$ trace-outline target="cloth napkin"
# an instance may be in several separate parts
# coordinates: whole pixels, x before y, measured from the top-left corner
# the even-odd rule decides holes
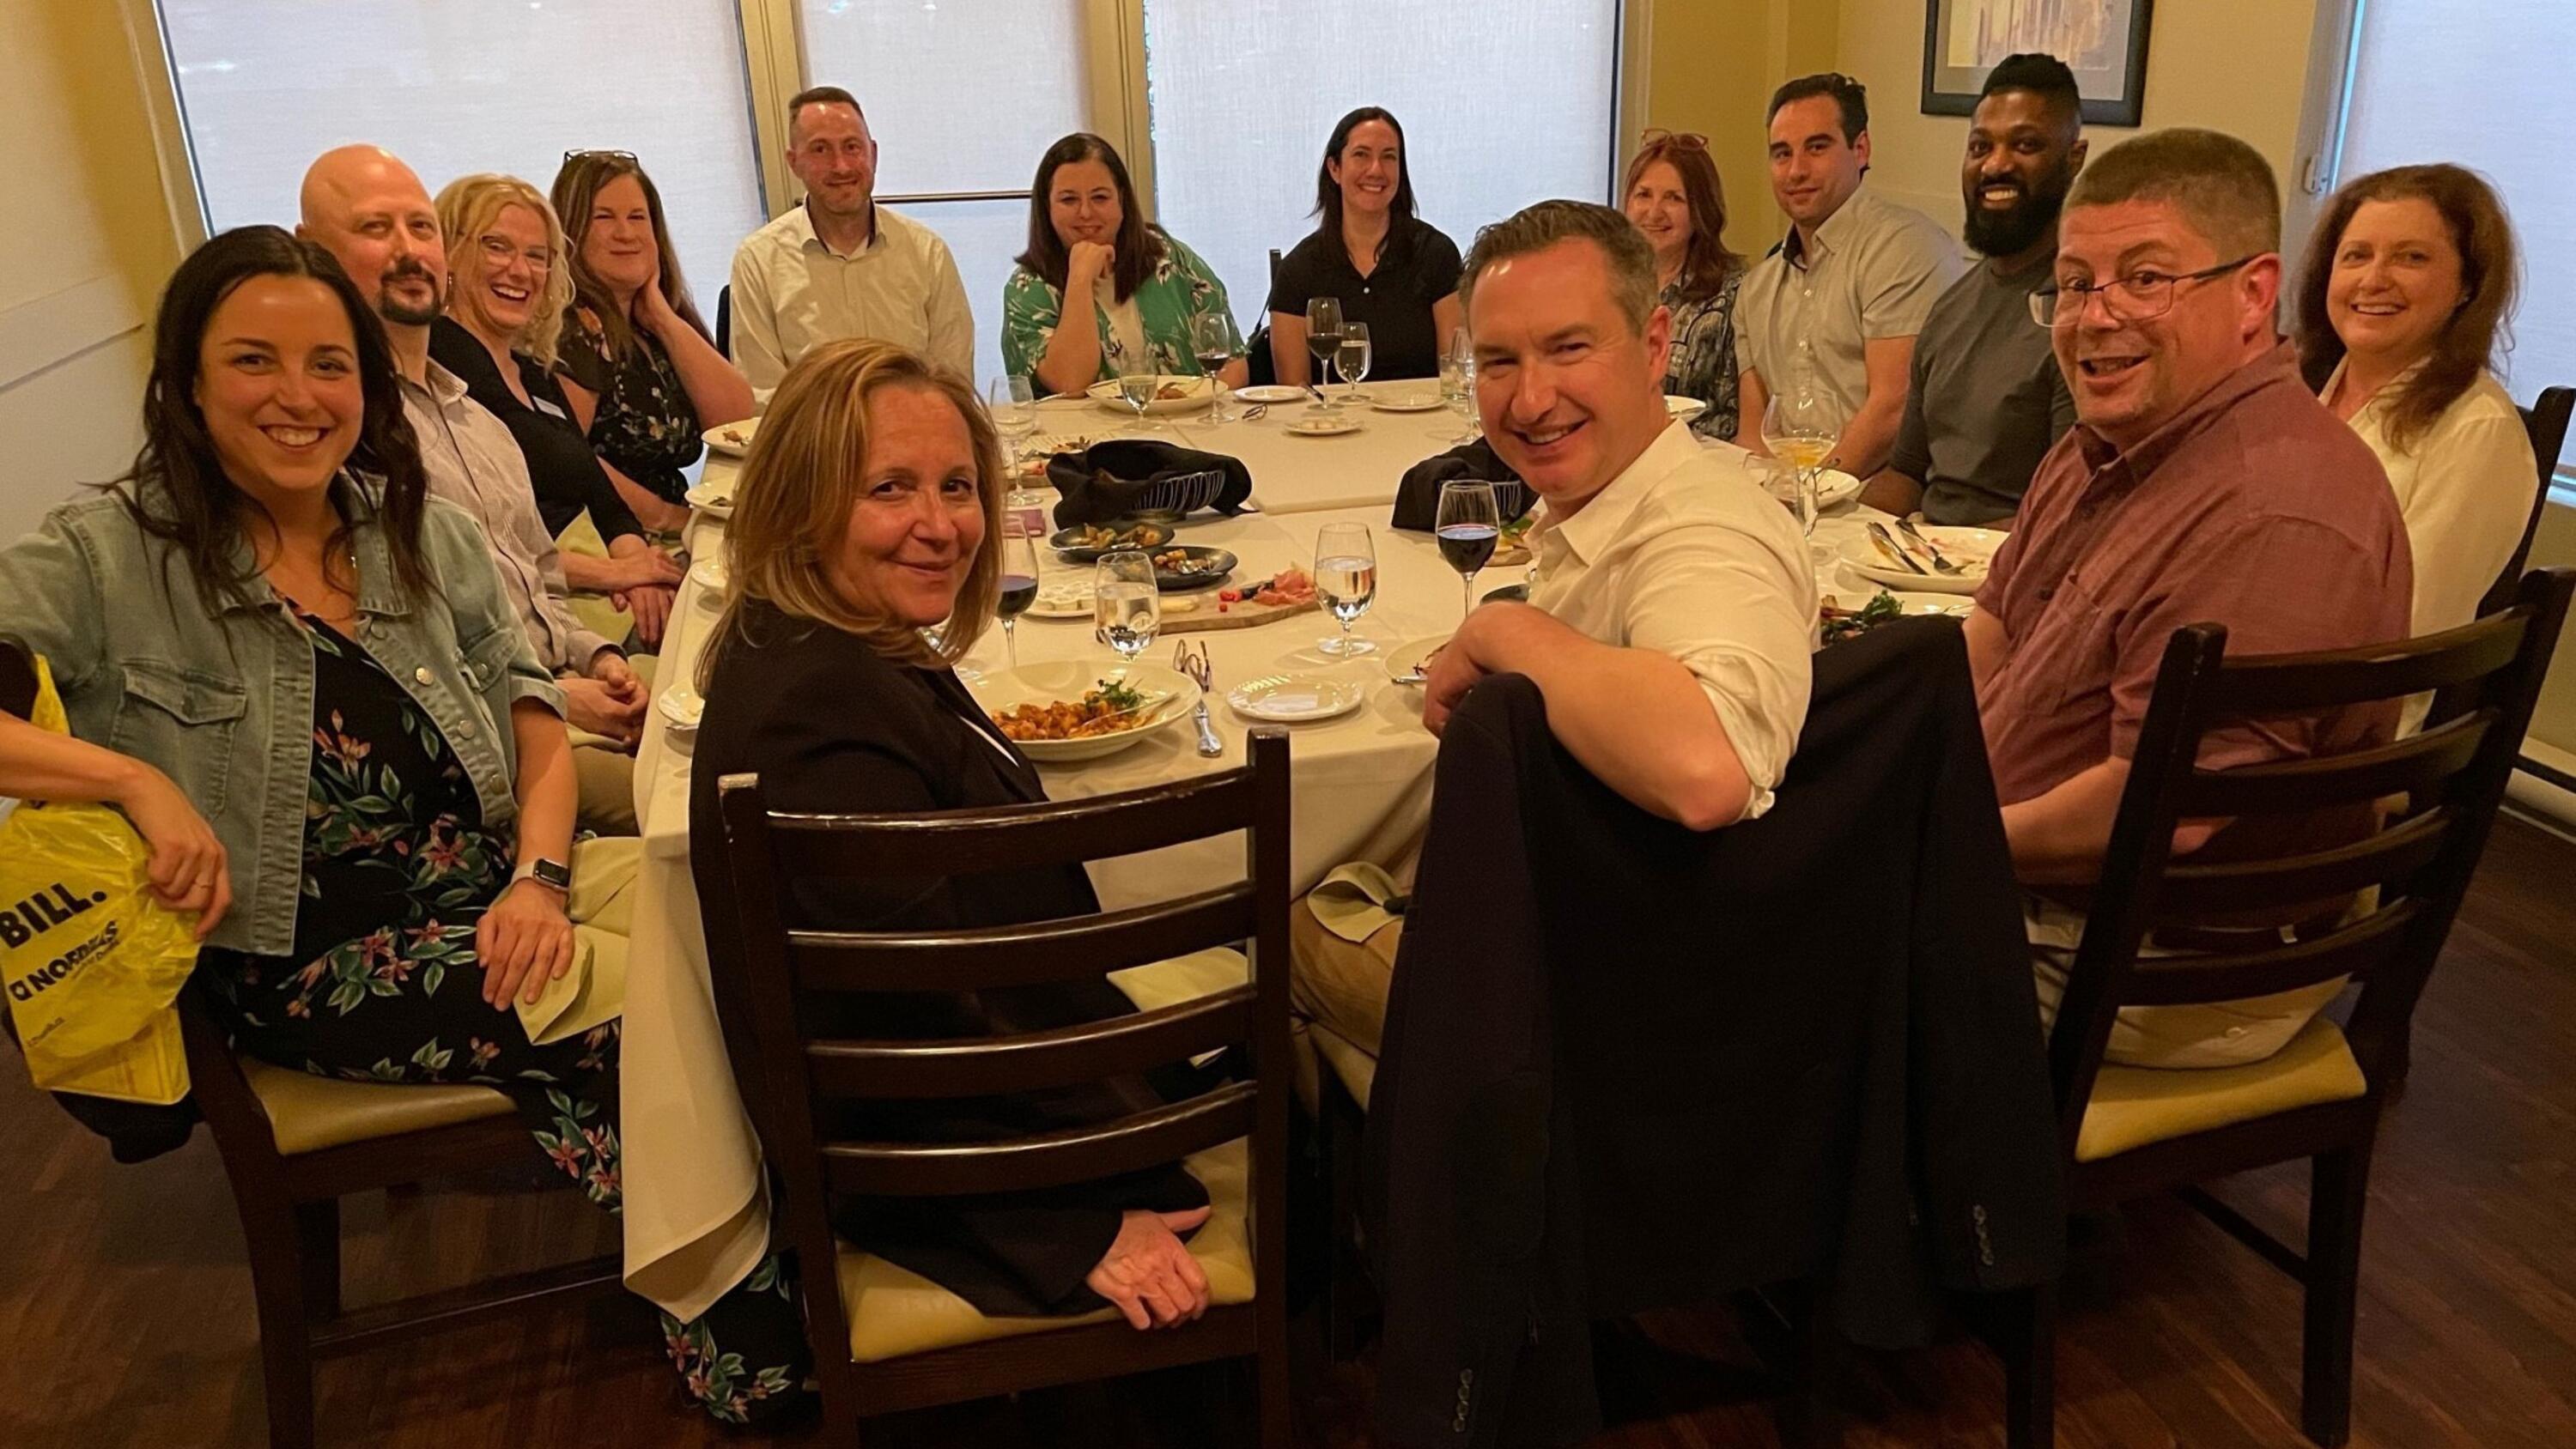
[[[1324,928],[1345,941],[1362,945],[1381,928],[1401,919],[1410,898],[1387,870],[1370,862],[1354,862],[1335,868],[1308,895],[1306,904]]]
[[[1430,532],[1436,527],[1438,496],[1443,483],[1459,480],[1483,480],[1495,482],[1498,512],[1505,523],[1520,518],[1537,500],[1515,472],[1503,462],[1485,439],[1481,438],[1426,459],[1407,470],[1401,481],[1389,525],[1396,529]]]
[[[1173,509],[1185,512],[1206,506],[1231,515],[1242,512],[1254,484],[1247,466],[1233,457],[1145,439],[1114,439],[1077,452],[1056,455],[1048,464],[1047,479],[1061,496],[1052,513],[1058,527],[1106,523],[1142,510]]]
[[[575,950],[573,963],[562,976],[549,981],[534,1004],[519,998],[513,1002],[532,1045],[547,1045],[581,1034],[622,1015],[626,991],[627,950],[632,911],[632,886],[640,869],[641,841],[637,837],[593,838],[577,842],[572,853],[573,885],[566,911],[574,923]]]

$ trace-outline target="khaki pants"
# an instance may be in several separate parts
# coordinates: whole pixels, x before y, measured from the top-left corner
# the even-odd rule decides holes
[[[2344,988],[2341,978],[2288,992],[2221,1003],[2124,1007],[2117,1014],[2105,1053],[2106,1062],[2135,1067],[2195,1069],[2241,1066],[2263,1061],[2277,1053]],[[2037,897],[2025,897],[2025,918],[2043,1029],[2053,1026],[2085,924],[2083,914]],[[2145,944],[2141,956],[2175,954]]]
[[[1401,919],[1378,929],[1363,943],[1352,943],[1323,928],[1303,897],[1291,905],[1291,991],[1296,1031],[1302,1042],[1297,1058],[1299,1094],[1311,1109],[1318,1100],[1318,1066],[1331,1068],[1362,1107],[1366,1107],[1382,1043],[1388,998],[1403,925]]]
[[[635,836],[640,828],[634,802],[634,756],[609,744],[579,743],[571,749],[578,789],[577,826],[604,836]],[[599,738],[582,734],[583,739]]]

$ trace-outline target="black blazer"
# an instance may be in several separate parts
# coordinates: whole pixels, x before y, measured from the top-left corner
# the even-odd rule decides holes
[[[1442,740],[1431,820],[1393,986],[1364,1147],[1384,1318],[1377,1375],[1379,1443],[1571,1445],[1598,1426],[1585,1322],[1802,1278],[1819,1284],[1834,1325],[1857,1342],[1887,1347],[1920,1340],[1938,1316],[1941,1289],[1998,1291],[2053,1278],[2064,1242],[2056,1124],[2026,946],[1960,632],[1952,622],[1907,620],[1820,654],[1812,706],[1774,808],[1760,819],[1699,835],[1641,812],[1585,771],[1547,733],[1543,699],[1526,677],[1502,675],[1470,691]]]
[[[951,671],[918,669],[887,660],[859,638],[753,605],[716,666],[692,757],[691,861],[704,915],[711,972],[741,971],[716,784],[727,773],[756,772],[774,809],[832,813],[929,811],[1032,802],[1046,798],[1032,764],[995,731],[977,727],[980,711]],[[835,1205],[837,1227],[860,1245],[949,1288],[987,1314],[1024,1316],[1088,1311],[1103,1305],[1082,1283],[1114,1238],[1122,1210],[1180,1211],[1206,1203],[1204,1188],[1175,1165],[1039,1193],[930,1201],[860,1200]],[[927,929],[998,925],[1095,913],[1099,906],[1085,871],[1074,867],[871,883],[798,881],[799,913],[816,924],[854,930]],[[938,1039],[1067,1025],[1133,1011],[1126,998],[1105,980],[961,996],[874,996],[835,1003],[836,1012],[808,1014],[814,1034]],[[849,1121],[817,1125],[835,1135],[923,1141],[971,1141],[1051,1131],[1133,1110],[1141,1082],[972,1102],[879,1103]],[[746,1029],[728,1023],[726,1041],[736,1053],[751,1049]]]

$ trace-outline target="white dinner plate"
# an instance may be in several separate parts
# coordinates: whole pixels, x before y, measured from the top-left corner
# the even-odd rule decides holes
[[[1236,399],[1247,403],[1277,404],[1298,402],[1307,398],[1308,394],[1301,388],[1279,384],[1262,384],[1233,389],[1232,396]]]
[[[702,440],[714,452],[737,458],[746,456],[759,422],[758,416],[704,430]]]
[[[1153,664],[1090,660],[1034,663],[988,673],[968,684],[970,692],[989,715],[1023,704],[1078,700],[1105,680],[1126,682],[1148,698],[1143,725],[1119,733],[1066,740],[1016,741],[1030,759],[1044,763],[1068,763],[1116,754],[1186,719],[1201,696],[1197,684],[1173,669]]]
[[[728,586],[729,576],[725,564],[717,557],[710,555],[697,558],[690,567],[688,577],[700,584],[703,590],[720,595]]]
[[[1229,691],[1226,702],[1237,712],[1254,721],[1294,723],[1334,718],[1358,708],[1365,696],[1362,686],[1354,681],[1311,675],[1293,674],[1258,678],[1241,683]]]
[[[1708,404],[1702,399],[1681,395],[1664,395],[1668,416],[1686,423],[1692,421],[1707,409]]]
[[[1312,437],[1324,437],[1337,436],[1360,431],[1363,425],[1354,417],[1336,412],[1313,412],[1285,425],[1282,431],[1294,435]]]
[[[1861,480],[1852,474],[1841,470],[1827,469],[1817,474],[1817,508],[1819,512],[1834,508],[1857,499],[1862,489]]]
[[[1383,385],[1366,393],[1367,404],[1374,410],[1396,413],[1408,413],[1432,411],[1444,407],[1445,403],[1435,382],[1411,387]]]
[[[1894,589],[1958,595],[1975,593],[1985,582],[1989,562],[2005,540],[2005,532],[1990,529],[1924,525],[1920,531],[1942,550],[1943,555],[1964,570],[1956,575],[1935,572],[1916,574],[1885,558],[1865,530],[1846,536],[1836,553],[1845,568],[1862,577]]]
[[[1451,636],[1441,635],[1411,640],[1397,647],[1385,656],[1383,666],[1390,679],[1399,683],[1420,683],[1411,676],[1426,664],[1432,655],[1447,644]]]
[[[1156,397],[1144,408],[1147,415],[1168,415],[1204,410],[1212,403],[1212,390],[1205,377],[1181,375],[1156,375],[1156,390],[1159,395],[1166,387],[1178,389],[1182,395],[1174,397]],[[1111,411],[1132,415],[1133,411],[1125,401],[1117,381],[1100,381],[1088,388],[1088,396],[1097,404]]]
[[[662,691],[656,698],[656,709],[675,730],[693,731],[700,725],[705,701],[688,685],[676,685]]]
[[[1826,589],[1820,602],[1857,613],[1883,591],[1894,598],[1903,615],[1965,617],[1974,607],[1973,600],[1958,594],[1883,589],[1873,586]]]
[[[702,482],[691,487],[684,495],[684,501],[697,510],[719,519],[730,519],[734,508],[734,499],[731,487],[720,487]]]

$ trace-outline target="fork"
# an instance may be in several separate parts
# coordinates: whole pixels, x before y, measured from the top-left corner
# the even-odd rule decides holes
[[[1897,528],[1908,538],[1922,546],[1937,571],[1947,575],[1957,576],[1963,572],[1959,566],[1947,560],[1927,537],[1920,533],[1909,518],[1899,517],[1896,521]]]
[[[1197,751],[1204,757],[1215,758],[1223,753],[1223,744],[1213,729],[1206,696],[1212,689],[1212,671],[1205,644],[1194,647],[1188,640],[1177,642],[1176,667],[1199,687],[1200,696],[1194,708],[1194,721],[1198,734]]]
[[[1894,538],[1883,525],[1871,520],[1867,525],[1868,536],[1894,561],[1910,572],[1919,575],[1924,575],[1930,572],[1908,552],[1895,542]]]

